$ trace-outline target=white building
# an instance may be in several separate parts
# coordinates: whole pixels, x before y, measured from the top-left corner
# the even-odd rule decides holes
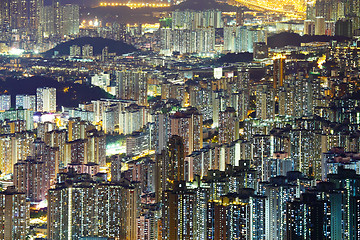
[[[163,54],[168,55],[175,51],[181,54],[190,53],[199,53],[204,54],[213,53],[215,50],[215,29],[222,27],[221,15],[221,11],[217,10],[195,11],[186,10],[188,11],[174,11],[172,14],[172,28],[164,28],[160,29],[161,48],[160,52]]]
[[[10,109],[11,105],[11,95],[0,95],[0,111],[5,111]]]
[[[93,55],[93,46],[89,44],[87,44],[83,46],[82,49],[82,56],[85,57],[92,57]]]
[[[81,47],[77,45],[74,45],[70,46],[70,54],[68,55],[73,56],[81,56]]]
[[[267,42],[267,35],[265,30],[261,28],[256,28],[244,26],[228,26],[224,28],[224,52],[253,52],[253,47],[254,43],[259,42]]]
[[[37,111],[40,112],[56,112],[56,90],[55,88],[51,88],[45,87],[47,88],[37,88],[36,95],[37,107]]]
[[[31,110],[35,110],[36,108],[36,96],[34,95],[16,95],[16,109],[20,108],[21,106],[24,109]]]
[[[91,77],[91,84],[95,86],[97,86],[105,90],[106,92],[107,87],[110,86],[110,74],[106,73],[99,73],[101,74],[97,74]]]

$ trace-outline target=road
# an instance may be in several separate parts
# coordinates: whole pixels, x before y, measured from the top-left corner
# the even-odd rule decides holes
[[[294,12],[288,11],[286,11],[279,7],[279,8],[272,7],[270,6],[266,6],[265,3],[258,3],[258,1],[250,0],[229,0],[229,4],[234,5],[243,5],[249,8],[249,9],[264,12],[269,12],[283,14],[290,17],[303,18],[306,16],[305,12],[298,12],[292,11]]]

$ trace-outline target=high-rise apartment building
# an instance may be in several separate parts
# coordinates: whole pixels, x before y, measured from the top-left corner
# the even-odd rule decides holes
[[[304,34],[307,35],[315,35],[315,22],[312,20],[305,20],[304,23]]]
[[[21,31],[25,31],[27,33],[37,33],[33,31],[39,27],[40,21],[40,11],[43,6],[43,0],[0,0],[1,7],[0,14],[0,27],[8,30],[12,29],[16,29]]]
[[[146,108],[145,106],[141,106],[134,104],[132,104],[127,107],[126,107],[124,111],[120,112],[119,117],[119,133],[130,134],[134,132],[135,131],[140,131],[143,126],[148,122],[146,116],[147,118],[147,113]]]
[[[36,96],[34,95],[16,95],[16,109],[21,108],[35,111],[36,109]]]
[[[106,137],[104,133],[100,131],[93,130],[87,132],[87,162],[91,162],[94,163],[99,164],[100,167],[105,167],[106,165]]]
[[[254,43],[261,42],[267,42],[267,37],[265,29],[245,26],[224,26],[224,52],[253,52]]]
[[[319,16],[315,18],[315,35],[325,35],[326,29],[325,22],[325,18],[320,16]]]
[[[50,169],[46,169],[45,163],[29,158],[26,160],[17,162],[14,166],[14,172],[13,181],[15,186],[18,191],[26,193],[26,197],[30,199],[31,202],[40,202],[45,199],[46,192],[50,187],[50,177],[48,173]]]
[[[174,190],[168,190],[163,193],[163,222],[162,226],[163,234],[163,239],[170,240],[190,239],[194,239],[195,196],[194,192],[186,188],[185,182],[175,182]]]
[[[272,89],[267,85],[258,85],[256,88],[256,118],[264,120],[273,118],[275,115],[275,93],[273,89]]]
[[[282,87],[285,79],[285,57],[282,56],[275,59],[274,58],[273,65],[273,77],[274,89],[277,89],[278,87]]]
[[[347,18],[352,22],[353,26],[353,30],[355,30],[359,29],[360,25],[360,1],[358,0],[345,0],[347,1],[343,1],[345,6],[344,14],[346,18]]]
[[[25,239],[28,233],[30,224],[30,204],[31,203],[27,202],[25,193],[19,192],[13,187],[9,187],[4,191],[0,193],[0,239],[9,239],[18,240]]]
[[[269,49],[268,45],[264,42],[254,42],[253,53],[253,54],[254,59],[264,59],[269,57]]]
[[[11,95],[0,95],[0,111],[5,111],[10,109],[11,105]]]
[[[202,115],[198,113],[197,109],[193,108],[190,108],[183,112],[178,112],[171,116],[170,115],[171,134],[176,135],[182,137],[184,142],[184,146],[185,156],[192,153],[193,151],[200,150],[203,145],[203,134],[202,130],[203,126]]]
[[[47,88],[37,88],[36,94],[37,110],[39,112],[56,112],[56,90],[55,88],[51,88],[45,87]]]
[[[44,136],[44,140],[45,144],[51,148],[49,149],[58,149],[59,156],[58,157],[58,163],[65,166],[68,162],[66,163],[66,137],[67,133],[66,130],[51,130],[53,131],[48,131],[43,134]]]
[[[93,50],[93,46],[88,44],[87,44],[83,46],[82,49],[82,56],[85,57],[92,57],[94,55]]]
[[[0,170],[2,174],[9,174],[13,173],[13,166],[17,161],[27,159],[27,157],[31,156],[32,152],[32,144],[34,141],[34,134],[32,133],[21,131],[23,132],[16,132],[0,135]],[[15,129],[15,125],[11,127]]]
[[[77,45],[72,45],[71,47],[70,45],[69,51],[69,55],[73,57],[80,56],[81,56],[81,47]]]
[[[287,157],[287,154],[282,152],[281,152],[274,153],[274,156],[270,158],[267,158],[264,163],[264,178],[263,176],[264,181],[269,181],[271,177],[282,176],[286,176],[288,171],[293,171],[294,169],[294,164],[292,159]]]
[[[339,19],[344,17],[344,12],[345,8],[344,2],[346,1],[332,0],[317,0],[315,4],[315,8],[314,8],[316,16],[317,17],[322,17],[327,21],[336,21]],[[316,19],[311,19],[314,20]]]
[[[180,136],[174,135],[170,137],[167,151],[167,154],[164,160],[163,169],[164,175],[167,182],[165,184],[170,187],[165,187],[164,190],[173,189],[174,183],[175,182],[184,181],[185,179],[185,168],[184,145],[183,140]]]
[[[51,6],[44,6],[41,10],[40,14],[41,18],[40,19],[41,33],[41,37],[43,38],[47,38],[51,37],[55,35],[55,19],[56,19],[54,15],[55,13],[53,5],[49,5]]]
[[[173,29],[171,32],[171,36],[170,40],[172,44],[167,45],[166,39],[168,39],[168,32],[164,31],[160,33],[165,34],[160,37],[164,39],[162,49],[164,52],[168,51],[173,52],[173,51],[181,53],[179,54],[190,53],[209,53],[215,51],[215,28],[199,28],[197,29]],[[167,49],[168,46],[171,49]]]
[[[292,201],[295,197],[295,186],[287,182],[286,177],[281,176],[270,179],[270,183],[265,183],[265,196],[267,197],[265,201],[265,240],[280,239],[286,239],[286,207],[287,201]]]
[[[0,1],[2,8],[0,10],[0,29],[5,29],[11,27],[9,26],[10,20],[10,16],[9,18],[10,10],[10,1],[8,0],[2,0]]]
[[[253,190],[249,189],[241,189],[239,193],[228,194],[221,197],[220,201],[213,202],[209,201],[207,208],[208,216],[207,221],[207,230],[208,238],[213,239],[219,239],[223,240],[228,239],[264,239],[265,235],[264,221],[265,215],[265,197],[255,195]]]
[[[135,70],[128,70],[118,71],[115,73],[116,77],[117,92],[116,95],[118,99],[128,100],[132,100],[136,101],[140,105],[147,105],[147,101],[148,81],[149,76],[148,73],[144,72],[140,69]]]
[[[172,24],[171,28],[166,25],[160,29],[161,47],[161,52],[165,54],[170,54],[175,51],[181,53],[203,53],[207,54],[215,51],[215,29],[222,27],[221,15],[221,11],[216,10],[196,11],[187,10],[185,11],[174,11],[172,14]]]
[[[132,134],[127,136],[126,139],[126,155],[129,156],[133,156],[140,155],[145,152],[148,151],[149,151],[150,143],[149,134],[145,132],[135,132]]]
[[[249,107],[250,93],[249,80],[250,82],[250,74],[248,70],[243,68],[239,68],[237,74],[236,89],[232,96],[234,96],[235,97],[232,106],[236,111],[239,120],[241,121],[247,118],[248,114]]]
[[[107,91],[107,88],[110,87],[110,74],[108,73],[101,73],[97,74],[93,75],[95,76],[91,76],[91,84],[95,86],[97,86]]]
[[[108,61],[109,55],[109,51],[108,46],[105,46],[102,50],[101,57],[101,61],[104,62]]]
[[[332,211],[331,216],[333,220],[332,225],[334,227],[333,236],[332,234],[333,239],[339,237],[342,239],[356,240],[359,235],[359,221],[355,216],[359,216],[358,201],[360,189],[360,175],[356,174],[355,170],[348,169],[344,169],[344,167],[338,167],[338,174],[328,174],[329,181],[335,185],[335,188],[342,191],[342,197],[338,196],[337,199],[333,199],[333,204],[337,207],[337,211]]]
[[[299,199],[294,200],[287,203],[286,216],[286,233],[287,239],[307,238],[310,239],[322,239],[330,237],[330,229],[329,218],[331,206],[329,202],[317,199],[315,193],[303,193]]]
[[[61,16],[60,14],[61,19],[61,24],[60,22],[61,28],[59,29],[60,31],[60,36],[74,36],[78,34],[79,32],[79,24],[80,26],[79,17],[79,6],[74,4],[67,4],[61,7]]]
[[[129,186],[112,183],[100,182],[93,182],[88,174],[79,174],[72,171],[66,173],[54,189],[50,189],[48,195],[48,237],[52,239],[66,240],[71,239],[78,239],[81,237],[90,237],[94,236],[103,237],[108,237],[120,239],[126,239],[126,224],[128,220],[126,216],[127,211],[131,208],[128,196],[130,192]]]
[[[53,0],[51,5],[44,6],[41,10],[41,16],[40,21],[42,37],[47,38],[55,37],[59,37],[63,38],[67,36],[73,36],[79,34],[79,24],[80,26],[79,17],[79,6],[74,4],[70,4],[62,5],[59,0]]]
[[[211,27],[215,28],[219,28],[222,26],[221,15],[221,11],[217,10],[195,11],[188,10],[184,11],[176,11],[172,12],[172,27],[173,29],[180,28],[189,29],[206,28]]]
[[[238,139],[239,135],[239,122],[234,108],[233,108],[228,107],[225,111],[221,111],[219,117],[219,144],[229,144]]]

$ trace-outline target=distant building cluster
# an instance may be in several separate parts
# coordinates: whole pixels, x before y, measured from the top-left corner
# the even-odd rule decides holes
[[[41,0],[2,0],[0,3],[1,5],[0,16],[0,31],[2,35],[0,41],[4,42],[7,46],[7,49],[17,49],[30,50],[32,51],[42,49],[52,45],[62,39],[66,39],[70,37],[75,36],[79,33],[80,19],[80,10],[79,5],[73,4],[64,4],[58,0],[45,1]],[[5,49],[0,48],[1,53]],[[48,41],[52,42],[48,45]]]
[[[54,88],[44,87],[46,88],[36,88],[36,95],[21,95],[19,94],[15,96],[15,109],[21,109],[40,112],[56,112],[56,89]],[[0,95],[0,107],[1,105],[0,111],[6,111],[10,110],[12,105],[11,100],[11,95],[7,95],[3,94],[5,95]]]
[[[291,4],[278,3],[284,7],[275,13],[258,14],[238,5],[232,13],[218,10],[176,10],[171,13],[153,12],[160,19],[160,27],[149,24],[106,23],[99,19],[79,23],[80,7],[55,0],[45,4],[36,0],[0,0],[0,48],[5,44],[27,48],[38,41],[45,49],[56,42],[79,37],[106,37],[134,44],[141,51],[119,55],[113,52],[113,47],[79,42],[66,45],[65,56],[45,56],[26,52],[22,55],[0,55],[0,80],[7,84],[0,84],[0,239],[32,239],[77,240],[87,239],[148,240],[210,240],[340,239],[351,240],[360,239],[360,41],[356,38],[337,38],[324,42],[316,40],[292,45],[285,42],[268,44],[267,37],[278,31],[287,30],[310,35],[339,35],[351,37],[359,34],[359,0],[295,1]],[[23,79],[35,80],[39,77],[50,80],[42,86],[34,86],[35,92],[23,88],[18,94],[9,94],[17,90],[2,86]],[[304,20],[282,21],[305,4]],[[50,87],[55,80],[61,83],[62,89]],[[68,102],[61,99],[63,95],[69,96]],[[297,36],[288,32],[284,36]],[[265,1],[274,4],[278,1]]]
[[[73,57],[79,56],[88,57],[93,57],[94,55],[93,50],[93,46],[88,44],[85,45],[81,47],[77,45],[74,45],[70,46],[69,51],[69,55]]]
[[[349,0],[343,1],[331,0],[327,1],[323,0],[320,0],[307,3],[307,7],[306,16],[307,20],[305,20],[304,25],[304,34],[313,35],[326,35],[335,36],[333,35],[351,37],[359,34],[360,22],[360,15],[358,10],[359,6],[359,0]]]
[[[253,46],[254,42],[266,42],[266,33],[262,28],[243,26],[243,22],[235,25],[226,25],[223,21],[221,15],[221,11],[214,10],[202,11],[189,11],[174,11],[172,14],[172,22],[167,24],[163,24],[160,29],[161,53],[166,54],[171,54],[174,52],[179,52],[180,54],[189,53],[202,53],[207,54],[212,52],[214,53],[220,50],[216,39],[223,37],[224,41],[222,50],[228,52],[253,52]]]
[[[79,34],[79,6],[71,4],[61,5],[60,1],[54,0],[52,5],[47,6],[43,6],[40,12],[40,25],[42,37],[47,38],[57,37],[72,36]]]

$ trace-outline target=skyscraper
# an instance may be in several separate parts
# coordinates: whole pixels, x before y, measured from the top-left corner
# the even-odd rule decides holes
[[[200,150],[203,145],[203,134],[202,130],[203,126],[202,115],[198,113],[197,108],[190,108],[183,112],[178,112],[171,116],[170,115],[171,133],[173,135],[177,135],[182,137],[184,145],[185,156],[192,153],[193,151]]]
[[[82,56],[87,57],[92,57],[94,55],[93,52],[93,46],[88,44],[87,44],[83,46],[82,49]]]
[[[287,201],[293,200],[295,197],[295,186],[288,183],[285,177],[281,176],[282,177],[278,177],[270,179],[270,183],[265,183],[265,196],[267,197],[265,201],[265,240],[282,239],[286,239],[286,207]]]
[[[37,106],[37,111],[40,112],[56,112],[56,90],[55,88],[51,88],[45,87],[47,88],[37,88],[36,96]]]
[[[61,22],[60,35],[61,37],[68,36],[74,36],[78,34],[79,32],[79,24],[80,26],[79,18],[79,6],[74,4],[67,4],[61,7]]]
[[[282,87],[285,79],[285,57],[282,56],[275,59],[274,58],[273,65],[273,70],[274,68],[273,77],[274,89],[277,89],[278,87]]]
[[[175,182],[184,181],[185,179],[185,171],[184,146],[183,139],[179,136],[173,135],[169,140],[168,149],[168,153],[165,160],[166,162],[164,165],[165,176],[168,176],[164,179],[169,182],[169,184],[171,190],[174,183],[175,185]]]
[[[128,70],[118,71],[115,73],[116,77],[117,92],[116,95],[118,99],[127,100],[135,100],[138,105],[147,105],[147,101],[148,81],[149,77],[148,73],[144,72],[140,69],[133,70]]]
[[[0,239],[12,239],[16,240],[25,239],[29,230],[30,212],[30,203],[26,201],[26,197],[25,193],[18,192],[14,187],[8,187],[6,191],[0,192]]]
[[[18,191],[26,193],[26,197],[30,199],[33,202],[39,202],[45,200],[45,196],[47,191],[50,187],[50,182],[49,169],[46,169],[46,166],[44,162],[37,161],[33,159],[29,158],[26,160],[17,162],[14,166],[14,175],[13,179],[15,187]]]
[[[11,95],[0,95],[0,111],[5,111],[10,109],[11,105]]]
[[[40,11],[43,6],[43,0],[1,0],[0,3],[1,7],[0,14],[0,29],[7,31],[17,30],[21,35],[22,33],[27,34],[35,40],[38,35],[38,31],[40,24]]]
[[[236,115],[235,109],[233,108],[228,107],[225,111],[221,111],[219,117],[219,144],[229,144],[238,139],[239,135],[239,121]]]
[[[194,239],[194,227],[195,193],[192,191],[187,189],[184,181],[179,182],[175,182],[174,189],[163,192],[163,205],[164,203],[163,212],[163,239],[170,240]]]
[[[36,96],[34,95],[16,95],[16,109],[21,108],[31,110],[36,110]]]
[[[66,240],[71,239],[78,239],[81,237],[89,237],[94,236],[124,239],[126,235],[126,221],[127,223],[126,213],[132,203],[128,202],[127,196],[130,192],[128,186],[118,184],[92,181],[89,175],[85,174],[81,175],[71,171],[64,175],[62,180],[57,184],[56,188],[49,190],[48,209],[48,237],[52,239]]]
[[[57,37],[63,38],[65,37],[78,35],[79,31],[79,24],[80,26],[79,17],[79,6],[74,4],[69,4],[61,5],[60,0],[53,0],[51,4],[43,7],[40,13],[41,17],[40,19],[41,31],[42,37],[46,38]]]
[[[325,201],[317,199],[315,193],[302,193],[301,198],[293,201],[289,201],[287,204],[286,215],[286,231],[287,239],[296,239],[300,238],[305,239],[323,239],[328,237],[329,231],[328,233],[329,223],[328,219],[330,212],[330,205]]]

